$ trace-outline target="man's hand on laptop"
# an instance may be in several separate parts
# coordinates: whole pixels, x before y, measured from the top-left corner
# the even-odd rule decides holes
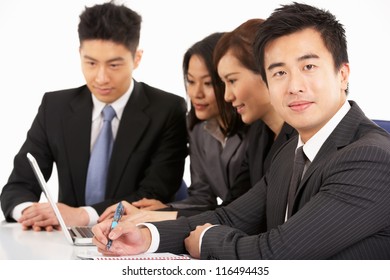
[[[22,215],[18,222],[22,224],[23,230],[27,230],[32,229],[35,231],[42,231],[40,230],[52,231],[59,226],[58,221],[54,213],[50,204],[48,203],[34,203],[25,209],[22,213]]]
[[[52,231],[55,229],[60,229],[59,223],[51,206],[49,203],[43,202],[45,203],[34,203],[29,207],[24,210],[21,217],[18,222],[22,224],[23,230],[28,230],[32,229],[35,231]],[[68,206],[62,203],[57,203],[59,209],[67,225],[69,224],[79,226],[83,226],[88,224],[89,220],[88,215],[84,209],[80,208],[76,208]]]

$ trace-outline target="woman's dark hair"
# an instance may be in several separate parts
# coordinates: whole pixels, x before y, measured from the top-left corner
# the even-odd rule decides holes
[[[184,55],[183,60],[183,71],[184,81],[187,81],[188,77],[189,62],[192,56],[196,55],[202,58],[210,75],[222,122],[225,135],[230,135],[236,133],[238,129],[244,125],[240,117],[236,112],[232,105],[224,100],[225,85],[218,75],[217,70],[213,62],[213,53],[217,43],[224,33],[217,32],[212,34],[197,42],[188,49]],[[201,121],[195,116],[195,110],[191,103],[191,108],[188,114],[188,126],[191,131],[195,125]]]
[[[240,61],[243,66],[248,69],[255,73],[260,74],[259,70],[256,63],[254,54],[253,45],[256,37],[256,33],[259,28],[264,21],[263,19],[250,19],[239,26],[231,32],[226,33],[219,41],[214,51],[214,65],[217,67],[221,58],[229,52]]]

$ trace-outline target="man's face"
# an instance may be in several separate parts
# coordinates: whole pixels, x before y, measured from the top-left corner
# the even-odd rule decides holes
[[[124,46],[111,41],[101,40],[84,40],[80,47],[80,54],[82,70],[88,87],[95,97],[99,100],[105,103],[112,103],[123,95],[129,89],[132,79],[132,71],[137,68],[142,55],[142,51],[137,51],[134,59],[133,54]]]
[[[287,123],[297,129],[304,142],[308,140],[330,120],[343,104],[346,99],[345,91],[348,85],[349,69],[349,64],[342,65],[339,70],[335,70],[334,61],[332,56],[325,46],[321,37],[320,33],[313,29],[307,27],[307,29],[284,36],[278,38],[268,44],[265,49],[265,66],[271,101],[277,111]]]

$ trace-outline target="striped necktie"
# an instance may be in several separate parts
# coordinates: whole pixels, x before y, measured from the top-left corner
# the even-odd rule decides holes
[[[287,218],[291,217],[294,199],[296,192],[301,180],[306,162],[306,157],[303,150],[303,145],[296,150],[295,158],[294,159],[293,174],[290,183],[288,197],[288,206],[287,204],[288,209]]]

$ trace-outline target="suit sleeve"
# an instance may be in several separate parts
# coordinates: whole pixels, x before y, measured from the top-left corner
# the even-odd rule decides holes
[[[188,189],[188,198],[181,201],[170,203],[172,207],[178,210],[179,215],[189,216],[196,213],[210,209],[214,209],[217,205],[216,196],[213,191],[208,179],[203,168],[207,168],[207,163],[202,155],[204,147],[203,146],[203,135],[199,135],[199,131],[204,129],[196,126],[189,134],[189,139],[190,147],[189,145],[190,160],[191,184]],[[181,209],[186,209],[190,211],[181,211]]]
[[[143,179],[139,182],[139,188],[132,194],[125,199],[129,201],[135,201],[144,198],[154,198],[166,203],[172,200],[175,193],[179,188],[182,181],[184,169],[185,159],[188,153],[187,143],[186,118],[186,104],[183,97],[176,101],[175,106],[171,106],[171,111],[167,117],[157,142],[155,147],[150,147],[153,152],[150,157],[150,162],[144,171]]]
[[[226,228],[238,227],[241,231],[245,231],[251,234],[255,234],[265,230],[265,202],[261,200],[265,198],[264,184],[263,186],[259,181],[250,191],[227,206],[225,207],[219,208],[214,211],[207,211],[197,215],[189,217],[181,217],[173,221],[167,221],[152,223],[155,224],[160,234],[160,246],[158,250],[160,252],[185,253],[184,240],[197,225],[201,225],[208,223],[222,225],[226,225]],[[247,208],[246,204],[252,200],[257,201],[255,208],[251,209]],[[213,238],[210,236],[210,242],[213,243]],[[258,221],[255,223],[251,222],[254,220]],[[223,228],[219,226],[215,228]]]
[[[52,172],[53,164],[53,160],[45,133],[45,116],[46,98],[44,97],[40,106],[37,114],[27,134],[27,137],[21,148],[14,159],[14,167],[8,180],[2,191],[1,198],[1,206],[7,222],[15,222],[11,217],[11,214],[15,206],[24,202],[38,202],[42,191],[28,162],[26,155],[29,151],[36,158],[46,180],[48,180]]]
[[[313,178],[307,182],[314,186],[319,186],[318,192],[310,197],[305,202],[304,192],[298,206],[299,210],[286,222],[265,232],[260,231],[255,234],[250,232],[245,227],[252,223],[257,225],[258,219],[252,213],[257,207],[259,193],[254,193],[253,189],[248,192],[253,198],[244,195],[245,199],[239,199],[240,203],[246,202],[246,212],[249,216],[244,223],[240,221],[235,217],[245,217],[242,207],[236,208],[237,212],[232,211],[235,207],[225,209],[232,222],[218,227],[214,227],[207,231],[203,238],[201,253],[202,259],[321,259],[349,257],[360,258],[373,250],[373,256],[389,257],[388,246],[383,247],[384,242],[381,236],[381,232],[388,228],[388,213],[390,213],[390,206],[388,202],[390,198],[390,155],[388,150],[373,145],[362,147],[348,148],[342,153],[327,162],[319,173],[313,173]],[[368,241],[372,249],[367,248]],[[272,191],[271,185],[268,192]]]

